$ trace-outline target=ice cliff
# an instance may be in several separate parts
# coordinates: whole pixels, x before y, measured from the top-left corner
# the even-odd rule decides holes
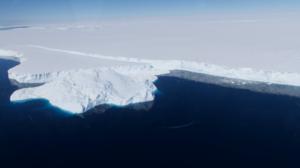
[[[300,74],[296,73],[288,73],[260,71],[256,71],[249,68],[233,69],[227,67],[210,64],[176,60],[153,60],[118,57],[108,57],[95,54],[89,54],[73,51],[67,51],[70,53],[84,55],[91,55],[105,59],[113,59],[137,63],[134,65],[127,65],[74,70],[35,74],[19,74],[12,72],[8,73],[10,78],[20,83],[33,84],[41,84],[40,86],[25,88],[15,91],[11,97],[11,101],[19,101],[31,99],[47,99],[53,105],[70,112],[75,113],[83,113],[99,105],[109,104],[114,105],[123,106],[136,103],[146,102],[154,100],[154,93],[156,90],[154,83],[158,75],[166,74],[173,70],[182,70],[229,78],[238,79],[242,79],[250,82],[255,81],[296,86],[300,86]],[[60,52],[68,52],[65,50],[56,50]]]

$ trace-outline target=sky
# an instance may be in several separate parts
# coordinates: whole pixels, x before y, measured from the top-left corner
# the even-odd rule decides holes
[[[103,19],[114,18],[134,17],[153,16],[176,15],[191,15],[207,13],[215,13],[217,12],[230,13],[234,12],[238,14],[248,12],[252,12],[254,13],[260,11],[286,12],[297,11],[300,6],[300,2],[297,0],[0,0],[0,25],[7,24],[21,24],[47,22],[56,22],[88,20],[94,21]]]

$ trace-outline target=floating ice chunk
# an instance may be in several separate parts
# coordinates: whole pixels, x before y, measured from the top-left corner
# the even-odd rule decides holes
[[[136,103],[152,101],[154,98],[153,94],[156,89],[153,83],[157,78],[151,73],[152,69],[151,67],[146,68],[142,66],[135,66],[135,73],[130,72],[133,67],[122,67],[114,69],[103,68],[79,70],[57,73],[55,73],[55,78],[46,82],[45,84],[37,87],[20,89],[12,94],[11,99],[13,101],[17,101],[31,99],[45,99],[49,100],[51,104],[73,113],[80,113],[85,112],[99,105],[110,104],[122,106]],[[40,78],[36,80],[40,82]],[[34,79],[29,79],[27,80],[31,81]]]

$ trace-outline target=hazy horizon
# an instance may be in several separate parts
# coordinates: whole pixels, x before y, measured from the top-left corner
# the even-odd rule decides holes
[[[156,0],[149,1],[133,0],[91,0],[87,1],[73,0],[46,0],[42,1],[36,0],[2,0],[0,3],[0,25],[17,25],[28,24],[51,23],[74,22],[81,22],[109,20],[117,19],[130,18],[152,17],[169,16],[219,15],[222,16],[226,15],[247,16],[254,16],[260,13],[264,14],[279,15],[290,15],[290,13],[296,13],[300,3],[295,0],[259,0],[248,1],[242,0],[230,0],[226,1],[218,0]]]

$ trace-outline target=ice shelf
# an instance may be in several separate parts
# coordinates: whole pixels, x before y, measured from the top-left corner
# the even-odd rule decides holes
[[[228,78],[296,86],[300,86],[300,40],[294,35],[300,33],[300,24],[290,21],[268,20],[206,21],[195,21],[195,19],[170,19],[166,20],[162,19],[154,20],[138,20],[130,22],[113,22],[94,25],[62,25],[30,26],[19,29],[0,31],[0,48],[0,56],[13,59],[22,63],[9,71],[9,78],[21,83],[41,85],[29,88],[21,88],[12,94],[11,100],[16,101],[41,98],[49,100],[53,105],[74,113],[83,113],[100,104],[128,105],[134,103],[146,102],[154,99],[154,93],[156,89],[153,83],[159,75],[166,74],[173,70],[181,70]]]

